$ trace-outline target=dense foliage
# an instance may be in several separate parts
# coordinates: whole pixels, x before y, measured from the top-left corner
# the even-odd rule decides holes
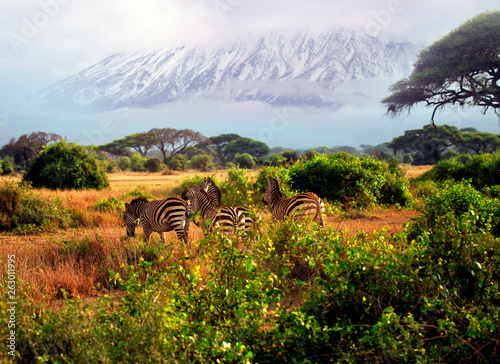
[[[84,147],[71,143],[63,141],[48,147],[36,157],[34,158],[23,176],[23,180],[31,183],[33,187],[45,187],[51,189],[102,189],[109,186],[109,182],[104,171],[94,156],[87,151]]]
[[[495,362],[498,336],[500,295],[498,288],[500,277],[500,239],[493,237],[485,226],[479,227],[470,213],[458,220],[453,213],[437,214],[435,228],[423,228],[413,240],[407,234],[342,237],[332,229],[287,222],[275,225],[261,236],[250,249],[242,250],[217,233],[197,243],[195,254],[176,258],[162,246],[149,248],[149,260],[109,273],[109,283],[121,294],[104,297],[93,303],[68,300],[61,309],[47,311],[34,304],[21,292],[18,306],[17,353],[24,360],[88,362],[142,362],[146,354],[149,362],[208,363],[219,362],[250,363],[405,362]],[[285,300],[285,294],[295,291],[301,296],[296,303]],[[438,208],[430,203],[424,210]],[[100,243],[94,242],[94,251]]]
[[[378,204],[396,205],[405,206],[411,201],[408,182],[404,177],[404,172],[396,165],[391,165],[372,157],[357,157],[344,153],[338,153],[328,156],[318,156],[310,160],[295,164],[289,168],[290,185],[294,190],[314,192],[319,196],[330,201],[344,203],[351,200],[358,208]]]
[[[116,250],[103,240],[101,232],[66,235],[50,258],[53,265],[63,265],[67,257],[75,257],[75,266],[81,268],[86,260],[99,275],[98,281],[93,283],[99,294],[99,299],[81,300],[62,285],[57,287],[60,303],[56,309],[34,302],[29,295],[34,287],[18,282],[16,313],[16,360],[23,362],[52,362],[253,363],[409,362],[418,363],[498,362],[498,346],[500,323],[500,201],[478,191],[467,181],[456,182],[450,179],[444,182],[436,182],[421,204],[421,214],[396,234],[378,233],[349,235],[338,232],[332,224],[325,227],[291,221],[274,224],[266,221],[257,232],[230,239],[216,232],[192,243],[190,247],[160,244],[157,236],[146,246],[140,237],[134,240],[115,237]],[[392,178],[399,183],[402,174],[396,165],[340,153],[329,156],[313,156],[290,167],[265,167],[254,181],[247,169],[231,168],[225,181],[211,177],[220,188],[226,205],[258,205],[267,175],[282,178],[282,190],[285,197],[295,193],[295,179],[301,172],[319,185],[340,186],[349,193],[339,196],[356,197],[360,207],[369,193],[374,197],[370,204],[388,203],[379,196],[396,196],[406,189],[393,188],[396,193],[389,193],[385,183]],[[73,227],[64,204],[56,199],[41,201],[39,191],[8,182],[0,190],[0,221],[10,214],[18,219],[41,217],[58,229]],[[92,208],[92,213],[115,214],[123,208],[123,201],[137,196],[152,197],[138,187],[120,198],[102,198]],[[203,183],[203,175],[183,180],[179,190]],[[8,317],[0,317],[0,335],[8,337]],[[1,290],[0,308],[6,311],[6,288]],[[412,182],[428,184],[428,180]]]
[[[64,206],[61,199],[57,198],[45,198],[35,190],[22,186],[10,181],[3,181],[0,185],[0,231],[13,231],[18,234],[33,233],[44,231],[58,231],[56,230],[72,227],[76,227],[78,219],[75,213]]]
[[[415,104],[422,103],[434,109],[431,120],[439,108],[448,105],[462,106],[466,105],[482,107],[484,113],[491,108],[497,113],[500,106],[500,96],[497,83],[500,75],[500,11],[493,11],[478,15],[422,51],[419,55],[413,71],[409,78],[399,81],[391,87],[392,94],[382,101],[388,106],[388,114],[399,115],[406,111],[410,111]]]
[[[463,164],[459,159],[454,158],[440,162],[430,170],[421,175],[418,179],[422,181],[427,180],[438,181],[453,180],[457,181],[470,180],[473,186],[479,189],[496,186],[500,185],[500,153],[492,154],[483,154],[472,157],[468,159]]]

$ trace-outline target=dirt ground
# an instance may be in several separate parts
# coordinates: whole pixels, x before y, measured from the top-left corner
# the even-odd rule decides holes
[[[418,215],[418,211],[389,209],[373,212],[356,212],[333,216],[330,216],[325,219],[325,223],[331,226],[337,231],[345,233],[348,236],[352,236],[359,232],[370,234],[384,230],[390,234],[402,231],[403,225],[404,223],[409,221],[414,217]]]

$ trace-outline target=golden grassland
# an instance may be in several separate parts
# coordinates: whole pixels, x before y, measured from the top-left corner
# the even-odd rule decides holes
[[[157,234],[153,234],[149,245],[145,247],[142,238],[127,239],[121,211],[96,211],[95,206],[99,200],[114,198],[121,199],[128,193],[139,187],[141,191],[149,193],[159,199],[172,196],[172,189],[180,185],[184,178],[196,175],[208,176],[215,172],[190,172],[180,174],[164,175],[160,173],[115,173],[109,175],[110,188],[101,191],[91,190],[62,190],[53,191],[46,189],[37,190],[41,197],[46,199],[59,198],[64,208],[72,211],[81,227],[77,229],[57,230],[35,234],[19,235],[8,233],[0,233],[0,257],[4,263],[7,256],[15,255],[16,263],[16,273],[21,289],[25,290],[33,300],[57,306],[63,297],[88,298],[112,288],[110,280],[110,271],[125,274],[128,266],[136,266],[144,259],[158,259],[158,252],[169,259],[160,264],[169,264],[183,260],[183,264],[198,265],[202,264],[194,257],[204,252],[197,243],[205,236],[200,228],[192,223],[189,233],[189,246],[185,246],[177,238],[174,232],[167,233],[167,243],[163,246]],[[407,175],[413,177],[429,168],[414,168],[406,166]],[[216,173],[220,180],[224,180],[226,171],[219,169]],[[266,211],[261,211],[265,222],[270,220],[270,214]],[[186,263],[185,256],[192,256]],[[339,224],[337,219],[333,224]],[[18,180],[19,176],[11,179]]]

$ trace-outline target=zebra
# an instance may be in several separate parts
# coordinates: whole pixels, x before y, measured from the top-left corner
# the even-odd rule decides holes
[[[245,219],[244,230],[246,232],[255,230],[254,229],[257,221],[261,221],[262,219],[261,215],[254,209],[248,206],[234,207],[242,213]],[[207,193],[215,205],[221,205],[221,201],[222,195],[220,190],[210,177],[205,177],[204,184],[200,185]]]
[[[212,232],[215,226],[220,226],[223,231],[229,236],[234,235],[236,231],[244,229],[245,219],[242,213],[236,209],[231,207],[222,206],[218,204],[214,204],[210,197],[204,189],[198,185],[196,185],[183,192],[181,196],[184,200],[190,201],[192,213],[197,213],[199,209],[204,220],[210,220],[210,225],[205,229],[209,232]]]
[[[165,232],[174,230],[181,241],[187,244],[188,231],[190,224],[189,217],[191,213],[189,202],[177,197],[171,197],[161,200],[148,201],[145,197],[134,198],[130,203],[125,203],[125,209],[123,218],[126,225],[127,234],[130,238],[135,236],[135,230],[139,223],[142,225],[144,233],[144,242],[148,244],[152,232],[158,232],[163,243],[165,243]]]
[[[263,199],[263,203],[267,205],[269,204],[271,208],[273,224],[274,223],[285,220],[286,217],[302,218],[311,217],[313,221],[317,222],[322,226],[324,226],[323,214],[325,211],[324,204],[321,200],[315,193],[309,192],[301,193],[290,198],[283,198],[279,186],[279,180],[269,176]]]

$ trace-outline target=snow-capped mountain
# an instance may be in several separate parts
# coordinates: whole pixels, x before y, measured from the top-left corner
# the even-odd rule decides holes
[[[371,37],[360,31],[343,29],[315,35],[307,34],[292,35],[272,34],[251,40],[247,39],[219,48],[179,46],[151,51],[115,54],[88,68],[41,91],[33,96],[37,101],[62,106],[108,110],[124,106],[145,107],[196,97],[241,101],[256,100],[275,105],[329,105],[337,103],[330,92],[342,86],[345,81],[362,80],[378,77],[396,79],[408,76],[418,51],[417,47],[407,42],[397,42],[382,38]]]

